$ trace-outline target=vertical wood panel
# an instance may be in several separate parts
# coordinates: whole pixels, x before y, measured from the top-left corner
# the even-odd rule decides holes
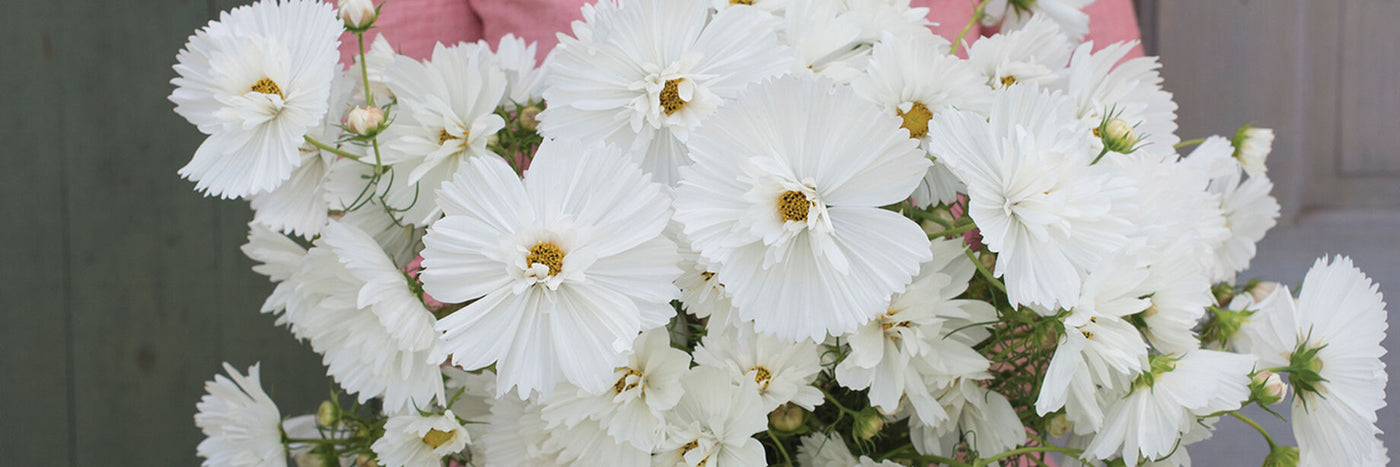
[[[0,326],[0,377],[0,439],[4,439],[4,465],[70,465],[69,357],[68,310],[65,306],[65,233],[62,141],[57,139],[63,128],[59,89],[49,84],[61,72],[54,41],[64,33],[58,22],[0,21],[0,62],[6,70],[0,73],[0,89],[5,90],[5,110],[0,112],[0,140],[6,143],[0,155],[0,215],[5,227],[0,232]],[[21,2],[5,6],[6,16],[22,18],[60,17],[60,2]]]
[[[1400,39],[1400,28],[1396,28],[1395,21],[1400,18],[1400,2],[1366,1],[1350,0],[1342,3],[1343,14],[1341,50],[1340,113],[1335,124],[1348,136],[1340,140],[1340,176],[1400,176],[1400,150],[1396,149],[1396,138],[1400,123],[1395,120],[1396,109],[1400,109],[1400,89],[1395,78],[1400,77],[1400,60],[1384,59],[1395,56]]]

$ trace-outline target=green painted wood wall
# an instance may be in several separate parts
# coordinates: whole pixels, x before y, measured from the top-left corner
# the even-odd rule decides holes
[[[244,202],[203,198],[175,173],[199,145],[203,135],[173,112],[168,96],[176,53],[193,31],[238,2],[227,0],[36,0],[7,2],[0,10],[0,220],[0,425],[0,466],[164,466],[197,465],[194,447],[202,437],[192,419],[203,385],[227,360],[241,369],[261,360],[265,386],[287,415],[310,412],[329,389],[318,357],[257,309],[272,288],[239,251],[251,213]]]

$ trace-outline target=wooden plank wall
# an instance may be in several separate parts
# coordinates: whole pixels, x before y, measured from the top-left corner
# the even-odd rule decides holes
[[[7,228],[0,230],[0,346],[0,438],[5,439],[6,465],[196,465],[194,446],[202,438],[191,419],[204,385],[227,360],[241,369],[262,360],[264,384],[286,414],[309,413],[330,387],[317,357],[257,310],[271,288],[239,251],[251,214],[245,203],[202,198],[175,171],[188,160],[203,137],[174,112],[167,99],[175,54],[191,33],[235,1],[144,0],[129,1],[53,0],[7,4],[0,35],[7,47],[0,49],[0,86],[8,103],[0,116],[0,141],[6,141],[0,173],[0,214]]]

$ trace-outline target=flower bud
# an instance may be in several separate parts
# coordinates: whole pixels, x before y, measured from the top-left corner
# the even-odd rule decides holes
[[[1275,445],[1263,462],[1262,467],[1295,467],[1299,465],[1299,461],[1300,455],[1299,448],[1290,446]]]
[[[1057,414],[1048,420],[1047,431],[1050,437],[1057,438],[1065,436],[1070,433],[1074,425],[1065,414]]]
[[[295,455],[293,459],[297,467],[327,467],[334,464],[328,461],[325,454],[312,451],[308,451]]]
[[[1256,304],[1261,302],[1275,291],[1279,287],[1280,283],[1269,281],[1262,281],[1247,290]]]
[[[1095,129],[1096,136],[1099,136],[1105,148],[1111,151],[1125,154],[1134,151],[1134,146],[1138,143],[1138,138],[1134,131],[1133,127],[1123,120],[1116,118],[1111,118],[1102,124],[1099,128]]]
[[[852,434],[858,439],[863,440],[869,440],[876,436],[884,427],[883,417],[873,408],[867,408],[856,414]]]
[[[382,109],[374,106],[362,107],[357,106],[348,113],[347,120],[347,125],[351,132],[364,136],[370,136],[375,134],[384,120],[384,113]]]
[[[371,0],[340,0],[339,7],[339,16],[344,23],[346,27],[352,30],[363,30],[369,28],[377,18],[377,11]]]
[[[1262,371],[1254,375],[1251,382],[1250,387],[1253,398],[1262,405],[1270,405],[1275,404],[1282,400],[1287,393],[1287,386],[1278,374],[1267,371]]]
[[[787,403],[779,407],[770,413],[768,417],[771,425],[776,429],[783,432],[794,431],[802,427],[805,411],[800,407],[791,403]]]
[[[1234,156],[1240,163],[1242,167],[1250,177],[1264,177],[1267,171],[1266,160],[1271,151],[1274,138],[1273,130],[1266,128],[1256,128],[1251,125],[1244,125],[1236,134],[1232,141],[1235,148]]]
[[[322,402],[318,407],[315,417],[316,424],[323,429],[327,429],[334,428],[337,424],[339,420],[339,415],[336,405],[331,401],[327,400]]]
[[[521,127],[527,130],[534,131],[537,127],[539,122],[537,117],[542,111],[539,107],[532,105],[520,110],[518,117]]]

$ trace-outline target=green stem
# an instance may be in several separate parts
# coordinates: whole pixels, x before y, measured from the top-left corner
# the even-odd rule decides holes
[[[1066,448],[1050,445],[1042,446],[1028,446],[1009,451],[987,458],[978,460],[973,463],[973,467],[985,466],[1002,459],[1024,454],[1040,452],[1057,452],[1077,456],[1083,451],[1079,449]]]
[[[858,413],[847,408],[838,402],[836,401],[835,397],[828,392],[823,388],[819,386],[814,385],[817,389],[823,393],[827,401],[829,401],[844,413],[847,413],[853,416],[859,415]]]
[[[968,223],[961,226],[952,227],[942,231],[931,234],[929,234],[929,238],[934,238],[958,235],[971,230],[977,229],[977,225],[974,223]]]
[[[1236,411],[1230,411],[1226,413],[1244,422],[1252,427],[1261,434],[1268,444],[1271,450],[1276,447],[1276,443],[1265,429],[1257,423],[1245,416],[1240,414]]]
[[[1176,149],[1182,148],[1188,146],[1196,145],[1202,143],[1207,139],[1203,138],[1199,138],[1190,140],[1182,141],[1174,145],[1173,148]]]
[[[343,439],[325,439],[327,438],[316,439],[284,438],[284,444],[291,444],[295,443],[308,444],[320,444],[324,445],[347,444],[355,440],[349,438]]]
[[[1004,284],[994,276],[992,272],[984,265],[981,262],[972,252],[970,249],[966,248],[964,250],[965,255],[972,261],[976,268],[995,288],[1004,293],[1006,292]]]
[[[363,32],[356,32],[359,51],[359,59],[366,102],[367,105],[374,106],[374,102],[368,79],[366,53],[363,36]]]
[[[1101,150],[1101,151],[1093,160],[1090,165],[1094,165],[1098,163],[1106,153],[1110,151],[1106,148],[1105,148]]]
[[[990,0],[981,0],[974,10],[971,17],[958,35],[952,42],[950,54],[956,55],[962,40],[970,30],[973,25],[979,22],[985,15],[985,9]]]
[[[359,161],[360,157],[358,156],[328,145],[313,138],[309,135],[305,135],[304,140],[322,150],[344,157],[354,160]]]
[[[777,447],[787,465],[791,466],[794,465],[784,446],[784,442],[774,434],[771,428],[766,430],[769,437]]]

